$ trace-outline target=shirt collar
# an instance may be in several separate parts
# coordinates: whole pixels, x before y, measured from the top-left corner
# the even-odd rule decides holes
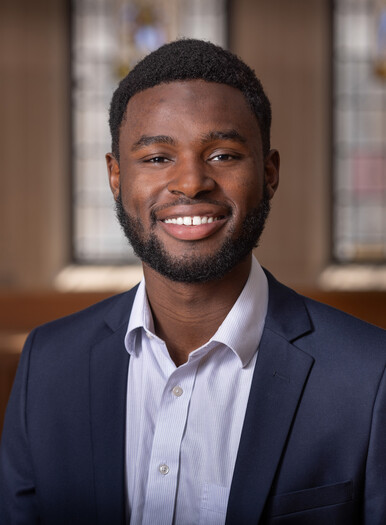
[[[223,344],[230,348],[239,358],[241,366],[246,366],[257,350],[264,327],[268,304],[268,281],[259,263],[253,255],[252,260],[250,275],[241,293],[230,311],[216,332],[207,344],[215,342]],[[154,336],[154,324],[146,293],[146,287],[144,277],[138,288],[133,305],[125,338],[125,344],[127,351],[131,354],[135,353],[137,347],[134,343],[135,334],[142,328],[147,332]]]
[[[257,350],[262,334],[264,327],[268,304],[268,282],[264,272],[253,255],[250,275],[242,291],[234,305],[212,338],[212,340],[220,342],[228,346],[239,358],[243,367],[246,366]]]
[[[138,287],[133,304],[129,320],[128,327],[125,337],[125,345],[126,349],[130,355],[135,354],[137,346],[134,343],[135,336],[139,329],[143,328],[147,332],[154,335],[154,324],[146,293],[145,279],[143,277]]]

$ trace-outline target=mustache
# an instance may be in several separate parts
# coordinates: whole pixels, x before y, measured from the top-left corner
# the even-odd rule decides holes
[[[157,220],[156,216],[159,212],[174,206],[179,205],[209,204],[220,206],[226,209],[231,216],[232,212],[232,207],[226,203],[213,199],[202,199],[204,198],[196,199],[192,199],[184,196],[180,196],[172,201],[155,207],[150,214],[152,222],[155,223]]]

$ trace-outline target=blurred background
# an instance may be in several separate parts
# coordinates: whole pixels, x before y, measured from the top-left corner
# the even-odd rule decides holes
[[[33,326],[81,308],[137,283],[142,272],[116,223],[103,155],[111,149],[107,123],[109,102],[115,86],[142,56],[168,41],[183,35],[210,40],[234,51],[257,72],[273,105],[272,146],[281,153],[281,182],[261,244],[256,253],[261,263],[286,284],[304,293],[386,328],[386,0],[93,0],[2,0],[0,4],[0,148],[1,168],[0,225],[0,424],[23,340]]]

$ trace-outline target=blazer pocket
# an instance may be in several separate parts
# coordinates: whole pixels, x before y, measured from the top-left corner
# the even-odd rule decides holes
[[[308,510],[319,507],[340,504],[350,501],[352,499],[353,485],[352,481],[351,481],[311,488],[290,493],[286,493],[275,496],[268,501],[268,515],[272,516],[278,516]]]

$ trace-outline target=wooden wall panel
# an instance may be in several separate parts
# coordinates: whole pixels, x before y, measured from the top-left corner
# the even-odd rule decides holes
[[[6,406],[11,389],[19,359],[20,353],[20,349],[24,343],[25,339],[25,334],[16,335],[2,334],[0,331],[0,435],[1,433]]]

